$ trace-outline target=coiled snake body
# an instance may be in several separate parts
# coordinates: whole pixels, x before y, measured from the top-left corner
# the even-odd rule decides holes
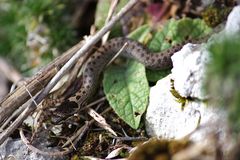
[[[59,99],[54,102],[55,105],[63,103],[64,101],[69,103],[70,102],[76,106],[76,104],[80,107],[92,97],[96,90],[100,75],[106,66],[113,58],[118,51],[122,48],[125,43],[128,44],[123,49],[121,55],[132,58],[138,61],[143,64],[148,68],[158,70],[166,69],[172,67],[171,56],[177,51],[181,49],[183,45],[190,41],[184,42],[180,44],[174,46],[160,53],[152,53],[145,47],[140,43],[136,41],[126,38],[115,38],[110,40],[104,45],[99,48],[87,61],[85,67],[83,71],[83,82],[81,87],[79,91],[72,96],[65,100],[64,98]],[[195,41],[198,42],[202,42],[203,39]]]

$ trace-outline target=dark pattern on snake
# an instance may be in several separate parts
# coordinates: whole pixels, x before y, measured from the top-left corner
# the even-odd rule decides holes
[[[174,46],[167,50],[163,51],[159,53],[152,53],[145,47],[140,43],[136,41],[126,38],[116,38],[109,40],[106,44],[102,46],[87,60],[85,68],[83,72],[83,83],[79,91],[75,93],[72,97],[70,97],[66,100],[62,99],[58,99],[54,104],[56,105],[65,102],[70,103],[71,106],[78,107],[75,105],[81,106],[91,98],[94,94],[98,85],[100,75],[106,66],[114,57],[118,51],[122,48],[125,43],[127,43],[126,47],[125,47],[121,53],[121,55],[134,59],[145,65],[148,68],[156,70],[160,70],[165,69],[173,67],[172,66],[171,56],[176,52],[181,49],[183,45],[190,41],[184,42],[180,44]],[[193,42],[201,42],[204,40],[199,40]]]

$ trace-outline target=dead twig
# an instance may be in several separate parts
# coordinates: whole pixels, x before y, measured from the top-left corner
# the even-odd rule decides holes
[[[73,136],[69,138],[69,140],[62,146],[64,147],[68,145],[73,142],[74,145],[81,139],[78,137],[82,137],[79,135],[82,135],[83,128],[85,128],[86,123],[84,126],[79,129],[78,130]],[[108,108],[104,110],[101,114],[102,115],[110,111],[111,109],[109,106]],[[91,120],[87,123],[88,127],[92,125],[95,121],[93,118],[92,120]]]
[[[109,22],[111,19],[115,11],[116,11],[117,5],[119,2],[119,0],[112,0],[111,3],[108,13],[108,15],[106,19],[105,24]],[[109,36],[110,32],[110,31],[106,33],[102,38],[102,44],[105,44]]]
[[[13,66],[6,62],[6,60],[2,59],[1,57],[0,60],[0,73],[4,75],[6,78],[7,76],[7,79],[14,83],[16,83],[23,78],[22,76]]]
[[[23,105],[16,110],[14,110],[16,111],[12,113],[14,114],[9,115],[11,116],[7,118],[5,122],[1,125],[0,129],[0,133],[4,131],[5,127],[16,117],[21,114],[30,102],[29,100],[28,102]]]
[[[51,156],[61,156],[65,155],[69,153],[73,150],[73,148],[67,149],[64,151],[43,151],[37,148],[32,145],[31,144],[27,139],[24,134],[22,129],[20,129],[20,135],[21,139],[23,142],[28,148],[29,149],[34,152],[37,153],[44,155]]]
[[[125,43],[124,44],[121,48],[116,54],[109,62],[106,66],[107,67],[121,54],[123,50],[127,47],[128,43],[127,42]]]
[[[112,129],[110,125],[106,122],[105,118],[104,118],[94,110],[90,108],[88,111],[88,114],[97,122],[100,127],[106,130],[115,136],[117,136],[116,132]]]
[[[80,113],[82,110],[90,109],[89,108],[97,104],[106,100],[106,97],[105,96],[91,103],[79,110]]]
[[[145,141],[149,139],[146,137],[128,137],[130,136],[123,137],[119,137],[111,135],[109,136],[111,137],[118,140],[125,141],[143,141],[144,140]]]

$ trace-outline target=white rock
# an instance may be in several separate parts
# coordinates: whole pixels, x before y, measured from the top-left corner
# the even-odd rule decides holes
[[[170,77],[171,76],[169,76],[157,82],[155,86],[151,88],[150,93],[150,100],[146,116],[146,129],[148,134],[152,136],[156,136],[158,137],[170,139],[175,138],[180,138],[191,132],[197,127],[200,116],[198,112],[194,110],[191,111],[190,108],[186,109],[187,110],[182,111],[181,106],[172,95],[170,91],[171,86]]]
[[[190,44],[186,44],[180,51],[176,53],[172,56],[173,64],[172,74],[161,80],[157,82],[156,86],[152,87],[150,90],[150,97],[149,104],[146,115],[146,127],[147,133],[151,136],[155,136],[168,139],[178,139],[183,137],[194,131],[198,125],[202,125],[209,122],[214,122],[219,120],[219,113],[210,107],[208,108],[203,100],[207,97],[202,90],[203,85],[203,81],[205,77],[206,68],[205,67],[208,62],[209,64],[208,52],[200,45]],[[183,97],[190,97],[194,99],[188,102],[184,105],[184,109],[182,111],[181,106],[182,104],[172,95],[170,91],[171,87],[171,79],[175,80],[174,81],[174,86],[176,91]]]
[[[203,86],[203,81],[205,77],[206,64],[209,63],[209,57],[208,53],[201,45],[197,44],[186,44],[179,52],[175,53],[172,57],[173,65],[172,74],[172,78],[174,81],[174,86],[176,91],[183,97],[195,97],[199,99],[206,99],[207,97],[203,92],[202,90]]]
[[[171,85],[171,74],[157,82],[155,86],[151,88],[150,93],[150,100],[146,115],[146,119],[145,121],[147,133],[151,136],[155,137],[159,137],[169,139],[179,139],[187,135],[195,130],[198,125],[204,124],[210,121],[217,121],[219,117],[217,113],[220,113],[207,107],[205,103],[197,101],[198,102],[188,101],[182,111],[182,104],[178,102],[176,98],[172,95],[170,91]]]
[[[226,25],[225,29],[227,34],[233,35],[237,33],[238,32],[240,32],[240,5],[235,7],[234,7],[230,14],[229,14]]]

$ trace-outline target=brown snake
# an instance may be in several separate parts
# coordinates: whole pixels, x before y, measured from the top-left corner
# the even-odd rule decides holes
[[[78,105],[78,108],[88,101],[94,94],[98,85],[96,84],[99,80],[100,75],[106,66],[114,57],[118,51],[122,48],[125,43],[128,44],[123,49],[121,55],[134,59],[145,65],[146,67],[151,69],[160,70],[165,69],[173,67],[172,66],[171,56],[176,52],[182,48],[182,46],[188,42],[192,42],[191,40],[178,44],[166,50],[159,53],[152,53],[145,47],[140,43],[136,41],[126,38],[116,38],[109,40],[106,44],[102,46],[94,53],[90,57],[86,62],[85,68],[83,71],[83,82],[81,87],[79,91],[72,96],[65,100],[64,98],[53,100],[52,105],[59,105],[64,102],[70,103],[70,107],[71,105],[75,106]],[[202,38],[203,39],[193,40],[198,43],[203,41],[206,39]]]

